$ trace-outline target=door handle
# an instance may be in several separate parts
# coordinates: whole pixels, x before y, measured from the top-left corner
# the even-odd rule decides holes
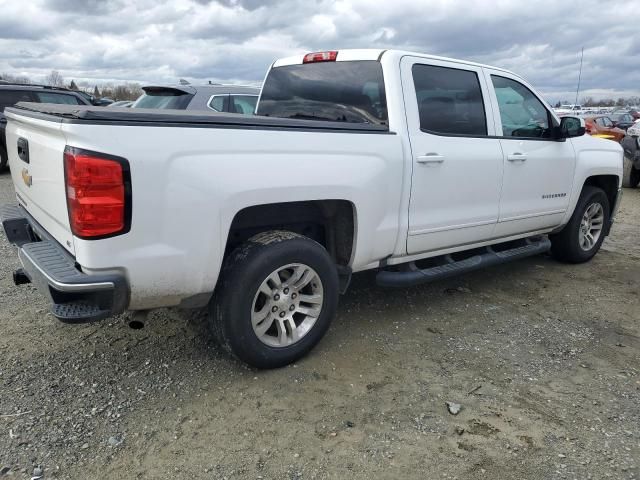
[[[521,161],[525,161],[527,160],[527,156],[526,155],[522,153],[516,152],[517,153],[510,154],[507,156],[507,160],[511,162]]]
[[[427,154],[422,156],[418,156],[417,158],[417,162],[421,164],[440,164],[444,162],[444,158],[442,155],[435,153],[429,153]]]

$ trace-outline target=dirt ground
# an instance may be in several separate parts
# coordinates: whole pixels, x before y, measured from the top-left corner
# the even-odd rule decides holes
[[[209,340],[203,315],[170,310],[154,311],[144,329],[132,330],[124,317],[91,325],[67,326],[50,316],[46,300],[31,286],[13,287],[10,272],[19,266],[15,253],[1,234],[0,247],[0,478],[28,478],[111,479],[147,478],[266,479],[620,479],[640,476],[640,192],[626,189],[619,219],[601,251],[588,265],[563,265],[543,256],[404,291],[377,288],[371,274],[357,275],[326,338],[309,356],[295,365],[275,371],[254,371],[227,357]],[[0,174],[0,203],[11,202],[14,196],[8,173]],[[463,405],[457,416],[447,412],[447,400]]]

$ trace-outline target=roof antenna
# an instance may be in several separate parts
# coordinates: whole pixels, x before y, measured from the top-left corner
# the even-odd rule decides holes
[[[584,47],[582,47],[580,64],[579,75],[576,93],[575,101],[574,106],[578,104],[578,97],[580,88],[581,78],[582,67],[583,65]]]

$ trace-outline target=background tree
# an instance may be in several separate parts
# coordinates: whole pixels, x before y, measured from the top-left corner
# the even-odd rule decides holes
[[[100,93],[98,89],[97,84],[94,88],[93,95],[94,97],[98,98],[100,97]]]
[[[78,89],[78,87],[73,79],[72,79],[70,83],[69,88],[71,90],[77,91]]]
[[[63,87],[64,85],[64,79],[60,73],[56,70],[52,70],[50,74],[45,78],[45,81],[46,85],[58,87]]]

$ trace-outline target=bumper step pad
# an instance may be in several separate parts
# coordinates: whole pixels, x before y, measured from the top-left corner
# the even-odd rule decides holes
[[[87,274],[81,271],[74,258],[66,251],[33,220],[24,209],[18,206],[11,205],[0,207],[0,220],[9,241],[18,247],[18,255],[24,267],[19,272],[24,281],[30,281],[42,292],[48,295],[53,303],[52,314],[61,321],[69,323],[82,323],[100,320],[123,312],[128,304],[129,294],[127,282],[122,274],[114,273]]]

